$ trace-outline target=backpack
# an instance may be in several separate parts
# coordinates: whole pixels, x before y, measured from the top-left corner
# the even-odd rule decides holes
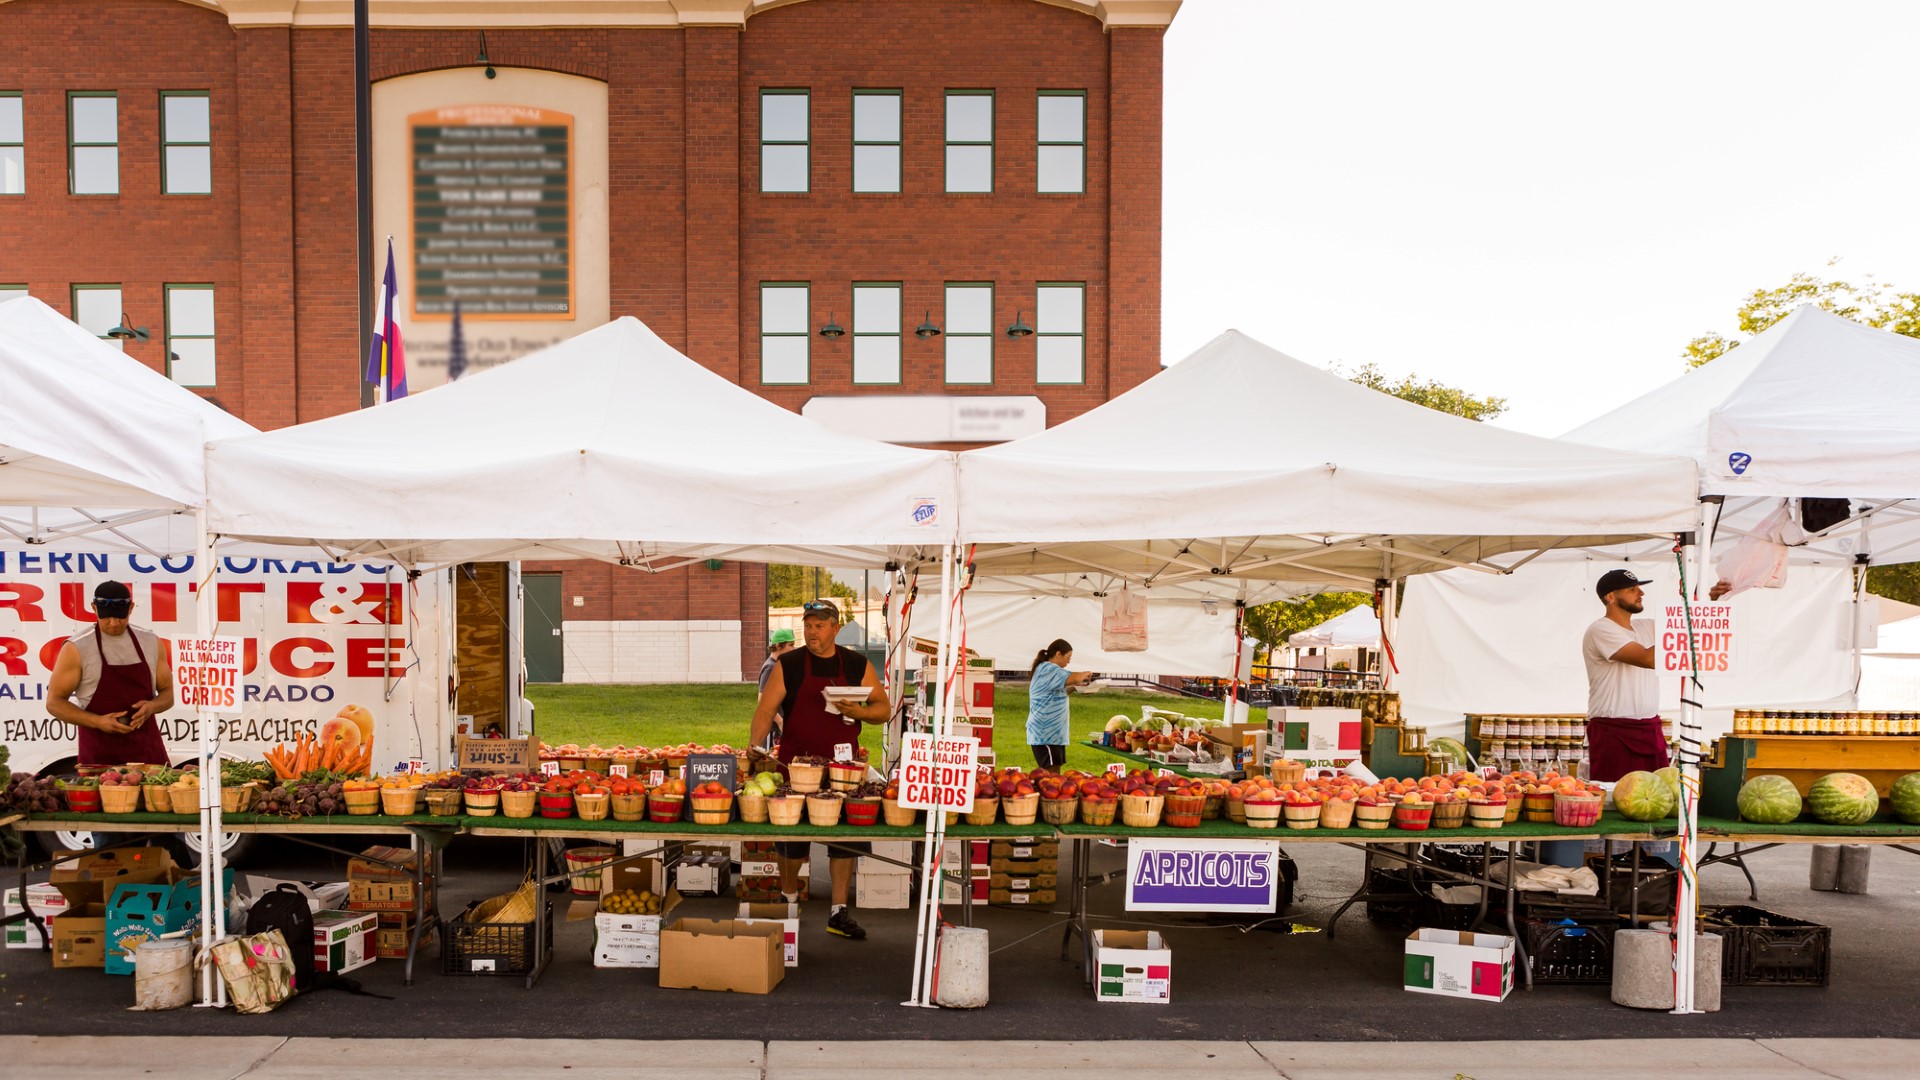
[[[315,988],[314,958],[312,945],[314,933],[313,915],[306,896],[292,885],[283,883],[276,888],[260,896],[248,911],[245,933],[250,936],[277,929],[288,944],[294,967],[293,992],[298,993]]]

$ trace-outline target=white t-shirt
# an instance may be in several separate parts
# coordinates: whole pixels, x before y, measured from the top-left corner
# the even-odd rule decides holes
[[[1588,717],[1650,718],[1658,715],[1660,704],[1656,671],[1609,659],[1624,646],[1635,643],[1651,648],[1655,641],[1655,630],[1651,619],[1634,619],[1632,632],[1603,616],[1588,627],[1583,638],[1582,649],[1589,685]]]

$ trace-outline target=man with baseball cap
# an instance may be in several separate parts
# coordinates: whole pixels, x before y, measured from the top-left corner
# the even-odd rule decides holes
[[[861,724],[885,724],[892,716],[892,706],[876,671],[862,654],[836,645],[841,613],[832,601],[816,600],[803,605],[802,636],[805,645],[780,657],[758,701],[750,727],[750,754],[765,744],[777,714],[783,718],[777,757],[783,766],[802,756],[830,762],[839,757],[835,749],[844,745],[857,757]],[[855,856],[872,850],[865,843],[836,843],[830,846],[831,890],[829,933],[853,940],[865,939],[865,931],[853,918],[847,904]],[[790,904],[799,900],[799,871],[811,845],[801,842],[779,844],[783,896]],[[828,709],[824,688],[867,686],[868,698],[858,702],[839,702]]]
[[[48,714],[78,728],[78,759],[81,765],[164,764],[170,760],[155,717],[174,704],[166,643],[150,630],[129,624],[134,602],[128,585],[108,580],[97,585],[92,598],[97,625],[72,636],[60,649],[47,688]]]
[[[795,636],[792,630],[783,628],[771,633],[767,656],[758,674],[758,691],[764,693],[769,678],[777,663],[778,658],[795,648]]]
[[[1659,713],[1659,693],[1656,673],[1655,631],[1651,620],[1631,618],[1644,610],[1642,586],[1650,582],[1623,568],[1605,572],[1596,582],[1596,592],[1606,612],[1586,630],[1581,646],[1589,684],[1586,732],[1590,758],[1589,779],[1611,783],[1631,771],[1659,769],[1670,763]]]

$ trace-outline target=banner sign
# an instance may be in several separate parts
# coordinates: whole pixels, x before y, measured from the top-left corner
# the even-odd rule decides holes
[[[216,712],[232,712],[239,708],[242,698],[241,666],[242,640],[230,637],[178,638],[171,642],[174,703],[176,707]]]
[[[973,810],[979,743],[977,739],[951,737],[936,739],[930,732],[910,732],[903,735],[899,805],[906,808],[965,813]]]
[[[1279,841],[1243,840],[1131,838],[1128,842],[1126,908],[1130,911],[1190,911],[1272,913],[1277,900],[1279,879]]]
[[[1697,656],[1701,674],[1736,674],[1736,622],[1732,604],[1695,604],[1691,610],[1692,647]],[[1686,674],[1691,670],[1689,652],[1689,619],[1686,605],[1673,603],[1663,605],[1657,647],[1663,675]]]

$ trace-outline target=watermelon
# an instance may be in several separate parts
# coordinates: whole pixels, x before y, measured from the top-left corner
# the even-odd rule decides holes
[[[1452,760],[1456,768],[1466,769],[1471,767],[1470,757],[1465,746],[1457,740],[1443,737],[1430,740],[1427,746],[1428,755],[1443,754]]]
[[[1651,772],[1637,771],[1626,774],[1615,784],[1612,794],[1616,811],[1629,820],[1650,821],[1674,816],[1678,803],[1676,795],[1663,779]]]
[[[1920,773],[1910,773],[1899,778],[1891,785],[1889,799],[1891,808],[1898,819],[1906,824],[1920,824]]]
[[[1740,818],[1746,821],[1763,824],[1788,824],[1798,818],[1802,809],[1802,798],[1793,783],[1784,777],[1773,775],[1758,775],[1747,780],[1741,787],[1737,796],[1737,805]]]
[[[1816,820],[1824,824],[1848,826],[1864,824],[1872,819],[1878,811],[1879,799],[1873,784],[1856,773],[1832,773],[1818,779],[1809,787],[1806,804]]]
[[[1680,772],[1676,767],[1668,766],[1655,771],[1656,775],[1665,781],[1672,790],[1677,803],[1681,795],[1681,787]]]

